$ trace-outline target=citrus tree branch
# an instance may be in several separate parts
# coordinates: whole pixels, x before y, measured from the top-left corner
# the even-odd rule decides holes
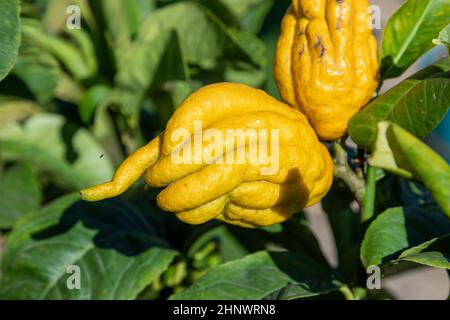
[[[348,163],[348,156],[346,151],[344,147],[339,143],[334,143],[334,153],[335,157],[334,162],[334,176],[342,180],[349,188],[354,195],[358,203],[362,204],[364,196],[365,190],[365,183],[364,179],[355,173]]]

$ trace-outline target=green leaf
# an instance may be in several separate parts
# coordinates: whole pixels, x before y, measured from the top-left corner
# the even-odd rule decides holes
[[[176,253],[158,235],[157,229],[144,219],[141,213],[137,211],[128,203],[117,200],[89,203],[78,201],[79,195],[68,195],[53,202],[35,214],[27,215],[18,222],[7,238],[5,250],[1,263],[2,277],[0,281],[0,298],[7,299],[133,299],[168,267]],[[70,290],[67,285],[75,274],[68,272],[70,266],[80,267],[80,290]]]
[[[31,167],[27,165],[16,165],[1,175],[0,184],[0,229],[10,228],[20,217],[36,209],[38,209],[42,198],[40,187],[38,182]]]
[[[414,178],[424,184],[443,211],[450,217],[450,167],[448,163],[424,143],[399,126],[388,122],[380,122],[378,128],[378,135],[373,154],[369,159],[369,163],[373,166],[381,168],[406,178]]]
[[[429,134],[442,120],[450,107],[450,67],[449,63],[450,59],[445,58],[434,65],[420,72],[408,79],[403,81],[386,93],[378,97],[365,108],[352,118],[349,125],[349,133],[352,138],[358,145],[369,149],[376,137],[378,122],[386,120],[391,121],[401,126],[419,138],[423,138]]]
[[[203,248],[213,243],[217,248],[221,263],[226,262],[234,260],[245,257],[248,253],[248,251],[245,247],[239,240],[230,230],[228,226],[221,224],[213,228],[212,228],[201,234],[191,243],[187,252],[187,256],[191,258],[195,258],[197,253]]]
[[[189,79],[187,62],[183,56],[177,34],[173,31],[156,33],[152,39],[138,39],[129,51],[131,54],[127,56],[126,64],[120,68],[116,78],[117,87],[112,93],[110,98],[106,103],[110,105],[118,105],[121,111],[127,118],[131,127],[136,127],[140,110],[140,105],[146,94],[151,88],[155,89],[165,81],[172,80],[181,80],[185,81]]]
[[[77,47],[66,40],[49,35],[45,33],[32,23],[28,23],[23,26],[23,33],[28,39],[32,39],[37,45],[53,54],[72,75],[78,80],[84,80],[96,74],[97,70],[96,62],[93,56],[93,51],[92,44],[83,30],[77,30],[68,34],[73,36],[78,45]]]
[[[376,211],[381,212],[389,208],[403,206],[409,207],[410,206],[418,206],[431,203],[433,200],[430,194],[422,184],[416,181],[411,180],[407,180],[392,174],[385,175],[387,176],[377,183],[376,206]]]
[[[261,299],[289,285],[297,287],[295,298],[315,296],[338,289],[341,285],[333,276],[330,269],[302,255],[286,252],[269,252],[263,251],[248,256],[242,259],[229,262],[212,268],[201,278],[185,291],[172,295],[169,299],[182,300],[201,299],[234,300]]]
[[[436,45],[441,45],[445,46],[450,47],[450,24],[448,24],[444,29],[440,31],[438,38],[433,40],[433,43]]]
[[[261,43],[256,37],[246,32],[233,30],[228,28],[215,16],[208,10],[198,4],[187,2],[182,2],[173,4],[156,11],[148,16],[143,22],[140,29],[138,37],[143,41],[154,38],[159,33],[170,30],[176,30],[180,40],[181,46],[189,64],[197,65],[207,70],[210,70],[221,64],[225,50],[229,50],[233,48],[241,51],[246,62],[255,63],[262,55]]]
[[[18,54],[21,38],[21,23],[19,15],[20,8],[18,0],[11,0],[7,1],[2,1],[0,4],[0,73],[0,81],[3,80],[13,67],[15,63]]]
[[[365,234],[361,247],[360,255],[362,263],[366,267],[373,265],[377,265],[390,263],[396,259],[403,250],[416,246],[436,237],[442,236],[450,233],[450,221],[432,206],[424,207],[399,207],[389,209],[379,215],[370,225]]]
[[[35,46],[25,44],[25,39],[24,39],[19,57],[12,73],[15,75],[25,83],[36,99],[40,104],[44,104],[51,100],[57,87],[60,74],[60,71],[58,63],[54,57],[48,53]]]
[[[381,51],[380,55],[381,63],[381,74],[383,79],[394,77],[399,75],[409,67],[414,61],[433,47],[432,41],[441,30],[449,23],[450,9],[448,0],[408,0],[390,19],[386,25],[381,46]]]
[[[97,143],[86,129],[78,129],[67,123],[64,117],[54,114],[36,114],[23,124],[15,123],[0,130],[0,153],[3,160],[23,161],[52,174],[54,181],[72,190],[76,190],[110,180],[114,171],[110,159],[102,147]]]
[[[260,87],[265,83],[267,76],[265,71],[248,64],[242,62],[231,65],[226,67],[224,73],[224,81],[229,82],[233,82],[245,84],[256,88]]]
[[[104,19],[104,28],[105,28],[112,46],[114,56],[118,66],[125,64],[125,59],[129,52],[130,47],[132,43],[132,38],[136,35],[143,20],[154,10],[156,1],[154,0],[105,0],[95,1],[90,0],[90,4],[96,9],[98,8],[101,12],[101,18]]]
[[[19,99],[15,97],[4,97],[0,96],[0,130],[10,124],[24,119],[40,111],[40,107],[34,101]]]
[[[240,21],[240,25],[242,29],[250,32],[256,34],[260,31],[265,18],[268,13],[274,4],[275,0],[221,0],[225,5],[236,17]]]
[[[95,85],[88,89],[81,100],[78,106],[80,117],[85,124],[88,124],[91,120],[96,110],[107,97],[111,90],[111,88],[106,85],[98,84],[100,85]]]
[[[127,54],[118,65],[119,70],[115,80],[118,86],[109,99],[108,104],[118,106],[121,113],[125,116],[130,127],[134,128],[137,124],[142,104],[146,94],[159,90],[168,82],[179,81],[190,82],[190,74],[189,65],[211,72],[216,69],[221,69],[224,61],[243,61],[249,64],[254,68],[258,68],[267,61],[264,53],[265,47],[263,43],[253,35],[242,31],[228,29],[220,20],[204,7],[198,4],[190,2],[178,2],[154,11],[146,17],[141,25],[134,41],[126,49]]]
[[[303,214],[298,214],[281,224],[275,225],[270,228],[258,228],[253,230],[249,230],[235,227],[229,227],[232,233],[249,252],[261,251],[274,246],[278,248],[282,248],[292,252],[307,256],[322,264],[327,265],[327,262],[322,253],[319,243],[310,229],[308,223]]]
[[[433,239],[422,244],[404,251],[395,262],[407,261],[425,265],[432,267],[439,268],[443,268],[450,269],[450,234],[445,236]]]

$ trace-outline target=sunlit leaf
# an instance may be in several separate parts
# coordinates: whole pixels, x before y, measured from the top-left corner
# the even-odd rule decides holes
[[[450,9],[448,0],[408,0],[402,6],[390,19],[386,25],[381,46],[381,73],[383,78],[388,78],[398,76],[411,65],[414,61],[433,47],[432,41],[445,26],[449,23]]]

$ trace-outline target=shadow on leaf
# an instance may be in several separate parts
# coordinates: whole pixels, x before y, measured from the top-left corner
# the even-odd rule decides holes
[[[42,240],[62,235],[70,230],[77,224],[82,224],[85,228],[96,231],[92,239],[96,247],[107,249],[114,249],[127,256],[135,256],[153,247],[169,248],[168,244],[159,238],[157,229],[153,226],[131,205],[121,200],[115,199],[91,203],[81,201],[77,201],[64,210],[58,223],[46,229],[33,234],[32,237],[36,240]]]

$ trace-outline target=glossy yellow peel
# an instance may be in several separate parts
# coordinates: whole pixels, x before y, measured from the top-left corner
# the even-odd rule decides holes
[[[369,102],[378,85],[378,70],[377,43],[370,26],[369,0],[294,0],[283,20],[275,57],[275,77],[281,95],[284,101],[305,114],[321,140],[336,140],[345,134],[350,118]]]
[[[244,227],[260,227],[282,222],[305,207],[317,203],[329,190],[332,180],[333,164],[327,149],[320,142],[303,114],[271,97],[262,91],[241,84],[219,83],[202,88],[190,96],[177,110],[168,123],[165,132],[125,160],[118,169],[112,181],[81,191],[82,199],[89,201],[96,201],[117,196],[123,192],[144,173],[147,185],[164,188],[157,197],[157,204],[162,210],[175,213],[180,220],[192,224],[200,224],[212,219],[216,219]],[[268,153],[273,155],[275,151],[271,149],[276,146],[278,154],[278,170],[266,175],[261,169],[267,164],[263,161],[255,163],[250,160],[250,152],[252,145],[250,140],[244,140],[239,144],[225,135],[223,147],[211,163],[202,158],[200,163],[175,163],[172,156],[179,142],[172,139],[174,132],[182,128],[192,137],[198,133],[194,131],[194,121],[203,121],[203,130],[214,129],[216,133],[224,134],[230,129],[276,130],[279,134],[277,144],[272,146],[272,137],[268,136]],[[219,156],[235,155],[240,152],[244,155],[242,163],[228,163],[219,161]],[[202,149],[205,154],[209,143],[202,139]],[[184,139],[185,144],[190,140]]]

